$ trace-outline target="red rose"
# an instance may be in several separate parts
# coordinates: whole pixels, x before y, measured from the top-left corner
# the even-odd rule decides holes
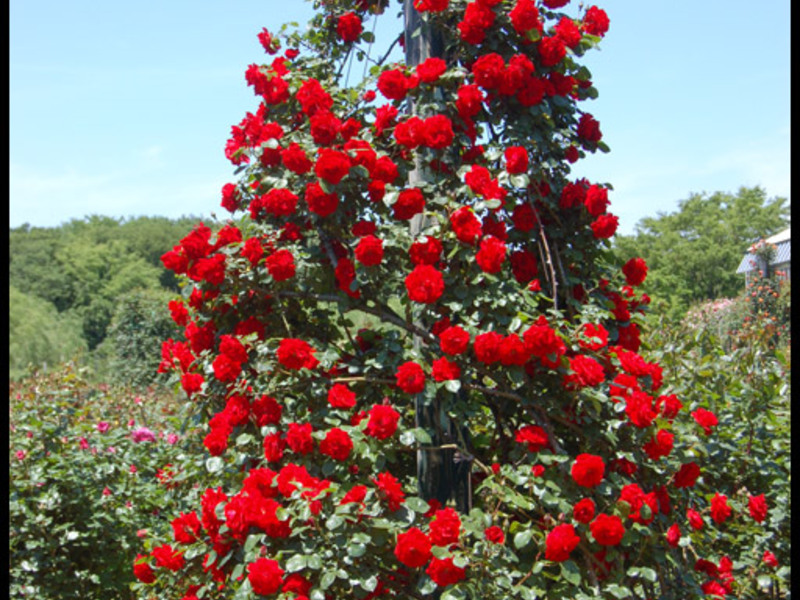
[[[467,43],[475,45],[482,43],[485,38],[487,29],[493,24],[495,18],[495,14],[491,9],[484,6],[481,2],[476,0],[467,4],[464,14],[463,20],[457,24],[460,34],[461,39]]]
[[[578,522],[586,524],[591,522],[594,517],[596,508],[594,501],[590,498],[584,498],[575,504],[573,508],[573,518]]]
[[[517,0],[516,4],[509,14],[512,24],[517,33],[524,35],[531,29],[537,29],[540,33],[543,27],[536,7],[533,0]]]
[[[578,455],[571,469],[571,475],[577,484],[584,487],[594,487],[600,484],[603,478],[605,468],[605,464],[602,457],[585,453]]]
[[[597,543],[604,546],[618,546],[624,536],[625,530],[622,521],[617,515],[607,515],[602,513],[591,523],[590,528],[592,535]]]
[[[382,156],[377,158],[374,165],[370,171],[370,177],[385,183],[391,183],[398,177],[399,173],[397,166],[389,156]]]
[[[425,205],[425,200],[421,190],[415,187],[402,190],[399,194],[397,199],[392,207],[394,217],[401,220],[409,220],[417,214],[423,212]]]
[[[313,451],[314,441],[312,436],[313,428],[310,423],[301,424],[295,423],[290,423],[286,435],[286,440],[287,444],[292,451],[298,454],[308,454]]]
[[[420,365],[412,361],[408,361],[400,365],[397,369],[396,374],[397,386],[403,391],[410,394],[420,393],[424,390],[425,382],[425,373]]]
[[[439,334],[440,347],[444,353],[451,355],[459,355],[466,351],[470,340],[470,336],[468,332],[459,326],[449,326]]]
[[[439,261],[443,248],[441,242],[437,239],[430,236],[426,236],[423,241],[415,241],[409,249],[409,256],[413,265],[419,265],[423,264],[434,265]]]
[[[388,472],[383,472],[378,474],[373,481],[379,489],[382,497],[387,503],[389,510],[396,511],[404,502],[405,498],[400,481]]]
[[[668,530],[666,534],[666,539],[669,545],[674,548],[677,547],[681,536],[680,528],[677,524],[673,524]]]
[[[353,448],[353,443],[348,433],[335,427],[328,431],[325,438],[320,442],[319,449],[322,454],[329,456],[337,461],[342,461],[346,460]]]
[[[133,565],[133,573],[136,578],[143,583],[148,584],[154,583],[156,578],[153,570],[149,563],[144,561],[149,557],[147,555],[137,554],[136,558]]]
[[[613,236],[618,228],[619,220],[617,216],[610,214],[603,214],[590,224],[593,234],[596,239],[607,239]]]
[[[547,446],[549,442],[547,434],[541,427],[534,425],[525,425],[518,430],[515,437],[516,441],[527,445],[528,452],[537,452]]]
[[[427,83],[434,83],[447,69],[447,65],[445,61],[437,57],[431,57],[416,66],[416,72],[419,77],[420,81]]]
[[[452,144],[454,137],[451,121],[446,115],[435,115],[425,119],[422,126],[423,142],[425,146],[434,149],[442,149],[446,148]]]
[[[457,543],[460,534],[461,520],[456,511],[452,508],[447,507],[436,511],[433,519],[430,523],[430,538],[432,543],[437,546],[446,546]]]
[[[383,241],[373,235],[365,235],[360,240],[354,251],[356,259],[362,264],[366,266],[375,266],[381,263],[383,256]]]
[[[530,358],[530,354],[527,350],[523,341],[515,332],[504,337],[499,344],[497,349],[499,362],[505,366],[510,366],[514,365],[521,366],[528,362]]]
[[[329,111],[319,111],[309,119],[310,131],[315,144],[319,146],[328,146],[334,143],[342,127],[341,121]]]
[[[336,265],[334,272],[338,287],[348,295],[354,298],[360,298],[361,292],[357,289],[353,290],[353,284],[356,278],[354,265],[350,259],[341,257]]]
[[[663,404],[661,411],[662,416],[670,422],[672,422],[684,405],[682,403],[673,393],[668,395],[663,395],[658,397],[656,401],[656,409],[658,410],[661,406]]]
[[[623,273],[625,276],[627,284],[631,286],[637,286],[644,282],[648,269],[644,259],[640,258],[632,258],[624,264],[622,268]]]
[[[222,189],[222,195],[221,206],[232,213],[239,208],[239,194],[234,183],[226,183]]]
[[[527,172],[529,165],[529,159],[527,151],[524,147],[518,146],[513,146],[506,149],[504,153],[504,157],[506,162],[506,171],[510,174],[518,174]]]
[[[277,593],[280,589],[283,583],[283,577],[284,571],[280,567],[278,562],[274,560],[262,557],[247,566],[248,578],[254,592],[259,595],[269,595]]]
[[[441,12],[447,9],[450,0],[414,0],[414,8],[421,13],[426,12]]]
[[[264,455],[267,462],[272,462],[276,463],[281,461],[286,444],[286,443],[281,433],[276,433],[265,435],[263,442]]]
[[[292,215],[295,211],[298,199],[298,197],[289,190],[284,188],[274,188],[259,198],[260,202],[256,203],[256,208],[262,207],[268,213],[276,217]],[[251,216],[255,219],[259,211],[256,210],[256,216],[253,215],[253,205],[251,202]]]
[[[460,117],[464,120],[468,120],[477,115],[481,111],[484,95],[477,85],[470,84],[460,86],[457,93],[456,107]]]
[[[353,408],[356,403],[356,395],[345,384],[335,383],[328,392],[328,402],[333,408],[348,409]]]
[[[504,336],[495,331],[491,331],[476,335],[473,346],[476,358],[481,362],[488,365],[498,362],[500,358],[499,353],[500,346],[503,342]]]
[[[381,441],[392,436],[397,429],[400,415],[391,405],[374,405],[369,413],[369,420],[364,433]]]
[[[200,520],[195,512],[185,513],[181,512],[180,515],[171,521],[171,525],[173,530],[173,536],[176,542],[189,544],[195,542],[200,534],[201,526]]]
[[[644,392],[636,390],[627,396],[626,401],[625,413],[632,424],[637,427],[642,428],[648,428],[659,414],[654,410],[652,403],[652,397]]]
[[[732,510],[727,501],[727,496],[717,493],[716,492],[711,501],[710,512],[711,516],[715,523],[720,524],[724,522],[732,514]]]
[[[766,499],[764,494],[757,496],[749,496],[748,503],[748,507],[750,515],[756,522],[761,523],[766,519],[768,510]]]
[[[298,370],[304,368],[312,369],[317,366],[319,361],[314,357],[315,350],[306,342],[300,339],[288,338],[284,338],[280,343],[277,353],[278,361],[286,368],[293,370]]]
[[[577,129],[577,136],[585,141],[597,143],[602,139],[602,134],[599,127],[599,123],[590,113],[583,113],[580,118]]]
[[[432,266],[423,264],[416,266],[412,272],[405,279],[405,284],[410,301],[429,304],[436,302],[442,295],[444,291],[444,281],[441,273]]]
[[[577,355],[569,359],[571,374],[565,377],[565,383],[579,388],[600,385],[605,379],[605,373],[601,364],[591,357],[583,355]]]
[[[609,20],[605,11],[596,6],[592,6],[587,9],[583,19],[582,26],[584,32],[601,37],[608,31],[609,25]]]
[[[465,569],[455,566],[451,557],[444,559],[439,559],[434,557],[425,572],[438,586],[443,587],[456,583],[464,579],[466,575]]]
[[[401,100],[406,96],[408,89],[408,79],[404,73],[396,68],[391,70],[383,71],[378,78],[377,85],[379,91],[389,100]]]
[[[248,238],[244,243],[241,252],[242,256],[244,257],[254,266],[260,261],[263,256],[264,250],[258,238]]]
[[[647,453],[651,460],[657,460],[670,454],[673,448],[674,434],[662,429],[659,429],[655,437],[643,445],[643,450]]]
[[[576,548],[580,541],[580,539],[577,535],[574,528],[571,524],[562,524],[556,526],[547,536],[545,542],[545,559],[557,562],[563,562],[568,559],[572,551]]]
[[[547,67],[551,67],[559,63],[566,56],[566,49],[564,44],[560,38],[556,36],[550,37],[543,37],[539,43],[538,48],[542,66]]]
[[[505,260],[506,246],[502,241],[490,235],[485,237],[481,240],[479,250],[476,255],[476,261],[481,270],[487,273],[497,273],[501,270],[503,261]]]
[[[532,206],[529,203],[525,202],[516,206],[515,207],[511,217],[511,218],[515,228],[522,232],[527,232],[532,230],[536,226],[537,222],[536,215]]]
[[[480,56],[473,64],[471,68],[475,83],[484,89],[489,91],[498,88],[501,84],[503,72],[505,68],[505,62],[499,54],[495,53],[489,53]]]
[[[416,116],[412,116],[407,119],[397,124],[393,134],[398,145],[403,146],[409,150],[417,147],[425,142],[426,131],[425,122],[420,118]]]
[[[293,256],[290,250],[282,249],[274,252],[266,258],[265,263],[268,271],[276,282],[286,280],[291,278],[295,275],[296,269]]]
[[[282,407],[274,398],[267,395],[262,395],[261,397],[253,401],[251,405],[251,410],[256,419],[256,424],[260,427],[267,425],[280,423],[282,411]]]
[[[482,234],[481,223],[474,214],[471,208],[463,206],[459,208],[451,214],[450,219],[451,226],[457,237],[460,241],[469,244],[475,244]]]
[[[410,568],[417,568],[426,564],[431,557],[431,542],[426,534],[416,527],[412,527],[406,532],[398,534],[394,553],[398,560],[404,565]]]
[[[608,191],[606,188],[595,185],[591,185],[586,191],[584,202],[585,207],[591,216],[597,217],[605,212],[609,204],[608,195]]]
[[[228,356],[221,354],[214,359],[212,366],[216,379],[222,382],[231,382],[236,380],[242,371],[241,363],[233,360]]]
[[[335,212],[339,204],[339,197],[334,193],[325,193],[321,186],[316,182],[312,182],[306,185],[305,195],[305,199],[310,211],[321,217],[326,217]]]
[[[556,36],[560,38],[566,46],[574,49],[579,43],[582,36],[579,28],[571,18],[565,16],[561,18],[554,28]]]
[[[771,551],[765,550],[764,554],[762,558],[763,562],[768,566],[776,569],[779,565],[778,561],[775,555]]]
[[[500,527],[496,526],[491,526],[485,529],[484,534],[485,538],[489,541],[496,544],[504,544],[505,540],[505,536],[503,531]]]
[[[352,12],[348,12],[341,16],[340,16],[337,22],[337,34],[344,42],[349,43],[356,41],[359,37],[363,30],[362,22],[359,16]]]
[[[690,462],[682,465],[678,472],[675,474],[673,483],[676,488],[683,488],[692,487],[695,485],[696,481],[700,474],[700,468],[695,462]]]
[[[698,530],[702,529],[704,522],[702,516],[695,510],[691,508],[687,510],[687,519],[690,525],[693,529]]]
[[[691,413],[691,415],[698,424],[703,428],[705,435],[710,435],[713,427],[714,427],[718,424],[718,420],[715,414],[712,412],[702,408],[699,408]]]
[[[155,548],[151,551],[151,555],[155,560],[157,567],[162,567],[172,571],[179,571],[185,564],[185,560],[183,556],[183,552],[174,549],[169,545],[165,544]]]
[[[534,356],[538,357],[545,366],[556,367],[560,360],[560,358],[566,351],[566,347],[564,343],[552,328],[548,325],[544,316],[541,316],[533,325],[523,332],[523,339],[526,345],[527,350]]]
[[[319,150],[319,156],[314,167],[315,174],[320,178],[331,184],[336,185],[348,174],[351,166],[351,161],[349,157],[346,153],[328,148],[323,148]]]
[[[460,367],[455,363],[450,361],[444,357],[434,360],[432,364],[432,375],[435,381],[439,382],[459,379],[461,374]]]
[[[312,161],[307,157],[305,152],[301,146],[293,141],[288,147],[281,151],[281,159],[285,167],[298,175],[302,175],[310,171],[313,165]]]

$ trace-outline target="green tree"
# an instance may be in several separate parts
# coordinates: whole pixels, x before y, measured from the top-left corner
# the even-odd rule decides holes
[[[672,213],[658,213],[656,217],[645,218],[636,225],[634,236],[616,236],[615,247],[621,261],[637,256],[644,258],[649,268],[648,277],[643,289],[661,304],[658,308],[672,318],[680,318],[692,304],[700,301],[734,296],[741,292],[744,284],[742,276],[736,274],[737,267],[749,244],[760,238],[768,236],[785,227],[789,220],[789,208],[787,198],[768,198],[763,188],[741,188],[734,194],[722,192],[695,194],[679,202],[678,210]]]
[[[87,348],[82,336],[81,322],[73,315],[66,313],[59,313],[54,305],[31,294],[25,294],[12,285],[9,289],[9,377],[14,378],[23,375],[29,366],[39,366],[46,363],[52,365],[68,360]]]
[[[109,382],[142,387],[149,385],[158,379],[156,372],[160,361],[161,342],[166,339],[180,337],[180,331],[171,318],[166,305],[171,296],[168,291],[157,289],[143,289],[124,294],[117,303],[107,336],[99,350],[108,357],[107,369]]]

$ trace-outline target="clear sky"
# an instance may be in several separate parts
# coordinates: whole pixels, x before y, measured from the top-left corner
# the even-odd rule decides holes
[[[243,78],[248,65],[266,58],[255,36],[264,26],[273,31],[288,21],[307,22],[312,4],[299,0],[183,0],[95,1],[12,0],[10,4],[10,225],[54,226],[93,214],[123,217],[227,214],[219,206],[221,185],[234,179],[233,168],[222,152],[232,126],[257,107],[257,100]],[[613,185],[611,211],[620,217],[620,233],[630,233],[639,218],[676,210],[678,201],[696,192],[735,191],[741,186],[762,186],[769,196],[790,196],[790,0],[745,1],[738,0],[597,0],[612,22],[600,49],[584,57],[601,96],[580,106],[597,117],[610,152],[577,163],[574,175]],[[384,41],[400,28],[395,0],[378,22],[377,36]]]

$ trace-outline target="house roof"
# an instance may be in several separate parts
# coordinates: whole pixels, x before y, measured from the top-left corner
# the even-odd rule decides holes
[[[777,250],[774,258],[771,260],[770,265],[774,265],[791,262],[791,227],[784,230],[766,239],[765,241],[775,245]],[[755,254],[747,253],[742,259],[736,273],[743,273],[756,270],[756,261]]]

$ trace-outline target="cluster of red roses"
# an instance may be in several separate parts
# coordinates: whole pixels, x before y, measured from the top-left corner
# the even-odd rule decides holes
[[[606,13],[592,5],[579,20],[554,12],[569,0],[474,0],[457,9],[447,0],[415,0],[416,9],[433,20],[457,12],[457,41],[464,55],[454,65],[434,56],[411,68],[398,64],[380,72],[374,87],[389,102],[373,108],[378,93],[369,89],[354,106],[291,48],[266,66],[250,65],[244,77],[262,102],[233,129],[224,154],[246,172],[241,182],[222,187],[222,207],[243,217],[214,234],[202,223],[161,259],[167,268],[196,282],[187,300],[170,302],[172,317],[184,330],[185,341],[164,341],[160,371],[176,370],[188,396],[212,414],[204,443],[211,456],[225,458],[234,434],[250,431],[259,452],[238,465],[233,494],[210,488],[204,492],[199,513],[182,514],[171,523],[176,544],[198,544],[202,566],[167,544],[136,560],[134,571],[140,582],[153,583],[155,568],[206,574],[221,585],[232,584],[233,552],[245,552],[247,580],[256,594],[289,593],[303,599],[317,583],[315,573],[292,571],[281,560],[296,550],[290,539],[315,533],[332,514],[359,533],[371,520],[394,518],[406,502],[407,483],[398,466],[374,454],[397,443],[401,428],[410,429],[409,397],[456,380],[468,392],[469,414],[495,409],[497,439],[510,438],[518,480],[530,461],[566,451],[559,444],[572,436],[571,448],[581,448],[568,470],[533,464],[531,475],[581,496],[555,524],[539,513],[521,526],[541,525],[545,559],[564,563],[586,539],[604,578],[625,559],[607,552],[621,544],[631,524],[652,525],[658,514],[672,515],[671,493],[693,487],[701,474],[699,464],[689,460],[652,485],[630,481],[640,470],[650,474],[674,452],[675,434],[669,429],[684,406],[675,394],[662,393],[662,367],[640,356],[640,331],[632,316],[644,311],[650,299],[634,290],[646,280],[647,265],[636,257],[620,269],[626,283],[615,289],[619,271],[599,265],[597,248],[617,230],[617,217],[609,213],[608,189],[583,179],[568,180],[569,164],[603,146],[598,122],[587,112],[574,119],[575,103],[590,96],[591,82],[573,60],[609,29]],[[456,584],[469,577],[467,532],[457,512],[431,501],[426,523],[416,526],[403,518],[391,524],[393,555],[400,566],[426,574],[438,587]],[[592,421],[620,424],[632,452],[605,457],[575,434]],[[354,338],[336,327],[341,315],[320,305],[331,302],[380,315],[405,333],[380,329]],[[331,17],[331,45],[359,43],[364,2]],[[499,113],[508,118],[502,152],[487,151],[476,142]],[[492,509],[504,518],[478,532],[489,543],[503,546],[511,516],[499,495]],[[729,564],[705,562],[709,593],[734,582]],[[707,509],[716,525],[732,516],[726,497],[717,492]],[[690,414],[707,436],[718,423],[712,412],[699,406]],[[413,326],[385,305],[393,294],[419,316]],[[432,218],[423,235],[409,236],[405,224],[421,213]],[[586,392],[609,400],[594,414],[575,400]],[[767,515],[764,496],[751,497],[750,514],[760,523]],[[428,181],[412,186],[404,183],[419,163],[431,172]],[[542,314],[548,302],[566,301],[572,316]],[[258,37],[267,53],[276,54],[280,43],[265,30]],[[244,550],[252,531],[269,537],[269,546]],[[544,420],[531,417],[530,403],[548,397]],[[702,514],[689,504],[685,519],[694,530],[702,526]],[[682,534],[675,522],[666,532],[666,545],[676,547]],[[554,432],[545,415],[563,412],[564,431]],[[388,591],[393,578],[385,574],[366,598]],[[607,307],[606,316],[581,317],[581,306]],[[400,116],[409,97],[421,108],[417,115]],[[600,484],[619,484],[619,494],[596,493]],[[374,548],[374,560],[386,560],[386,545]],[[488,478],[504,483],[499,464]],[[183,600],[193,600],[199,587],[190,585]],[[412,331],[421,343],[410,358]],[[495,448],[478,448],[494,463]],[[485,48],[495,37],[507,46]],[[250,452],[246,436],[236,449]]]

